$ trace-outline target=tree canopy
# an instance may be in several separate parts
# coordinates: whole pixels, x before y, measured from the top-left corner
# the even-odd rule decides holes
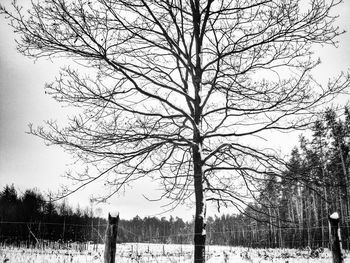
[[[47,0],[35,3],[27,14],[14,2],[14,13],[1,6],[1,12],[7,15],[19,36],[18,50],[25,55],[34,58],[51,57],[68,57],[77,64],[87,68],[87,74],[79,68],[65,67],[55,82],[47,85],[46,91],[58,101],[79,108],[80,113],[72,117],[67,127],[60,127],[53,121],[48,121],[45,126],[31,129],[32,133],[73,153],[78,160],[90,167],[88,171],[70,176],[83,186],[103,178],[110,191],[101,197],[105,199],[116,193],[125,185],[145,176],[151,177],[163,186],[162,198],[168,198],[173,206],[192,199],[196,201],[195,224],[195,262],[202,262],[204,253],[205,231],[205,202],[212,201],[219,205],[231,205],[242,211],[252,198],[257,199],[266,179],[273,175],[279,175],[284,161],[272,150],[259,147],[256,138],[263,138],[268,131],[290,131],[307,127],[317,109],[348,86],[349,76],[344,73],[324,86],[313,79],[312,71],[321,62],[312,56],[314,44],[335,45],[336,39],[342,32],[333,25],[335,18],[330,12],[341,1],[312,0],[307,4],[297,0],[280,1],[274,0],[234,1],[192,0],[136,0]]]

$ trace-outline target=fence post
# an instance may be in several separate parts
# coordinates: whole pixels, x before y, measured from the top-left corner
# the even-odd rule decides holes
[[[116,249],[116,244],[117,234],[119,219],[119,213],[116,215],[111,215],[109,212],[108,217],[108,221],[105,238],[105,244],[104,259],[104,263],[115,263]]]
[[[331,246],[333,261],[333,263],[342,263],[343,261],[342,248],[340,230],[339,224],[340,220],[339,214],[336,212],[329,216],[329,222],[331,237]]]

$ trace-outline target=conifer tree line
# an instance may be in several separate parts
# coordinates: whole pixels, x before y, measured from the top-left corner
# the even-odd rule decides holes
[[[343,112],[338,113],[333,109],[328,109],[313,125],[311,138],[300,136],[300,145],[293,149],[287,162],[287,169],[283,171],[284,175],[280,177],[272,175],[264,181],[265,186],[259,197],[242,215],[222,218],[220,223],[222,230],[231,233],[228,239],[219,241],[216,237],[212,237],[215,243],[223,243],[237,245],[276,247],[325,247],[329,246],[328,216],[335,211],[341,215],[341,233],[344,247],[349,247],[350,228],[349,193],[349,172],[350,160],[349,156],[350,142],[350,116],[349,107],[345,107]]]
[[[78,207],[74,209],[65,202],[57,203],[45,199],[41,193],[36,189],[27,190],[22,194],[18,194],[14,186],[6,185],[0,192],[0,243],[13,245],[20,244],[23,240],[34,245],[41,240],[60,242],[64,243],[69,242],[84,242],[103,243],[107,223],[106,218],[96,217],[92,208],[88,208],[82,209]],[[138,242],[161,243],[190,243],[192,240],[192,233],[193,223],[184,221],[178,217],[174,218],[172,216],[168,219],[165,217],[160,218],[154,217],[148,217],[142,218],[136,216],[130,220],[120,220],[118,234],[118,242]]]
[[[228,215],[208,217],[207,224],[207,244],[258,247],[325,247],[329,246],[328,217],[331,212],[338,212],[341,216],[341,233],[344,247],[349,248],[350,226],[350,202],[349,175],[350,159],[349,155],[350,145],[350,111],[347,106],[341,114],[332,109],[328,109],[315,123],[312,130],[312,135],[309,139],[301,135],[299,145],[293,149],[287,162],[288,169],[284,170],[285,176],[276,176],[272,175],[264,180],[265,186],[258,199],[248,206],[246,210],[237,215]],[[91,208],[78,208],[74,209],[64,202],[58,204],[45,200],[42,194],[36,190],[27,190],[19,196],[14,186],[6,185],[0,193],[0,243],[12,243],[25,240],[30,240],[35,243],[37,239],[57,241],[76,241],[102,243],[106,225],[106,219],[95,216]],[[189,244],[193,242],[192,237],[193,221],[187,223],[178,217],[163,218],[151,217],[142,218],[136,216],[130,220],[121,220],[118,236],[118,242],[136,242]]]
[[[94,235],[93,231],[86,226],[91,226],[106,223],[102,219],[93,217],[91,210],[78,208],[74,209],[65,202],[58,204],[44,198],[42,194],[36,189],[25,190],[24,194],[18,194],[14,186],[6,185],[0,193],[0,239],[2,243],[9,244],[15,244],[21,241],[28,241],[32,243],[36,243],[40,240],[60,241],[64,242],[71,241],[85,241],[90,240]]]

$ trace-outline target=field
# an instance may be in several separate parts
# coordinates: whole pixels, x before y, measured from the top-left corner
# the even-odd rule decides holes
[[[209,246],[207,249],[207,263],[223,263],[227,262],[242,263],[252,262],[261,263],[269,262],[282,263],[328,263],[332,262],[330,251],[326,250],[322,252],[306,250],[286,249],[252,249],[239,247]],[[103,247],[101,246],[97,251],[87,250],[89,251],[79,252],[69,249],[53,250],[47,249],[43,250],[39,249],[26,249],[10,247],[4,247],[0,248],[0,263],[103,263]],[[127,244],[117,244],[117,251],[116,262],[121,263],[163,263],[167,262],[172,263],[188,263],[192,262],[192,251],[193,247],[191,245],[151,244],[145,244],[127,243]],[[344,263],[350,263],[350,254],[345,259]]]

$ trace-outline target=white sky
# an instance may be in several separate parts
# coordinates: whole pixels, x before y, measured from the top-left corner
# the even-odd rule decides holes
[[[13,30],[7,25],[7,21],[1,15],[0,20],[0,190],[7,184],[14,184],[19,191],[36,187],[43,192],[56,191],[61,183],[69,183],[61,177],[68,168],[73,160],[59,148],[45,146],[43,141],[33,136],[26,134],[28,130],[28,123],[32,123],[36,126],[42,124],[44,120],[53,119],[65,119],[68,112],[52,99],[44,94],[44,84],[53,80],[57,75],[59,66],[47,60],[33,61],[17,53]],[[120,212],[121,217],[127,219],[138,215],[142,217],[155,215],[163,211],[161,204],[147,201],[141,194],[149,196],[154,194],[154,186],[149,182],[139,182],[131,189],[126,189],[126,195],[111,199],[111,204],[102,206],[104,213],[116,210]],[[323,63],[315,75],[319,79],[324,80],[342,70],[350,70],[350,33],[347,33],[339,38],[339,48],[320,48],[318,53]],[[79,203],[81,207],[89,206],[89,197],[99,189],[95,187],[88,187],[68,198],[68,203],[75,205]],[[350,32],[350,1],[346,0],[342,6],[334,12],[340,15],[338,23],[341,28]],[[297,135],[288,135],[288,137],[275,138],[271,143],[288,152],[292,146],[297,144]],[[191,219],[195,210],[183,207],[171,213],[174,216],[178,216],[187,220]]]

